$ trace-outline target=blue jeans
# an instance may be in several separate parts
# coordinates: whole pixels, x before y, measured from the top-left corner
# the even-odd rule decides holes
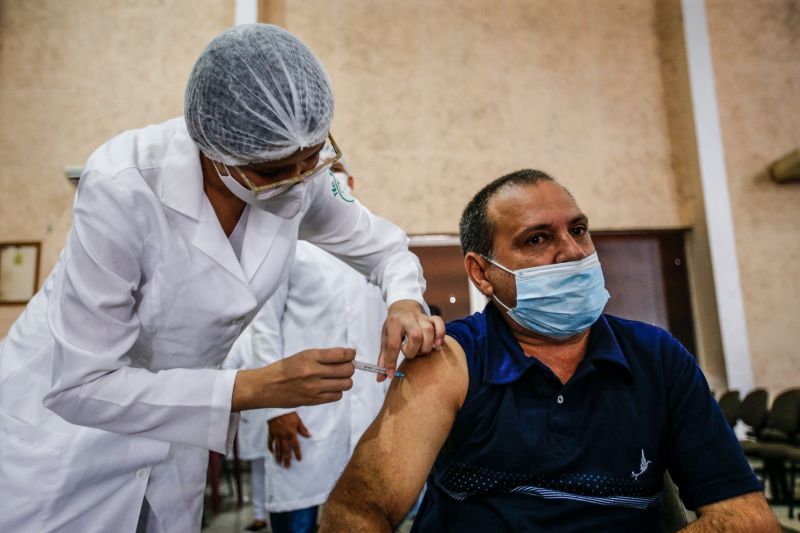
[[[273,533],[315,533],[317,529],[316,521],[317,523],[318,506],[308,508],[288,512],[274,513],[270,513],[269,516],[270,525]]]

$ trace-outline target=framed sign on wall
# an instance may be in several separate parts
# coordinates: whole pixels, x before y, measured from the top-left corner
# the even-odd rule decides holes
[[[0,305],[17,305],[26,304],[36,293],[39,277],[40,242],[12,242],[10,243],[0,243]]]

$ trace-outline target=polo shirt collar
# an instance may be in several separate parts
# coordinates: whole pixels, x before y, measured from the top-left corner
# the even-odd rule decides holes
[[[483,381],[492,384],[507,384],[518,380],[531,366],[543,364],[535,358],[526,356],[520,345],[494,305],[490,303],[484,311],[486,315],[487,329],[488,357],[484,368]],[[594,363],[600,361],[606,361],[625,369],[629,374],[631,370],[627,360],[613,332],[604,315],[603,315],[592,325],[589,337],[586,355],[584,359]]]

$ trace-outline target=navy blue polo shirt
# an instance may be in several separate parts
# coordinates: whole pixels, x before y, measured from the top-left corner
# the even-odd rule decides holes
[[[447,324],[447,331],[465,350],[469,373],[469,387],[465,401],[431,471],[426,495],[411,531],[651,531],[660,529],[660,506],[664,471],[669,470],[687,507],[693,508],[761,489],[692,355],[668,332],[646,324],[603,315],[591,328],[586,355],[569,381],[563,385],[554,373],[535,358],[526,356],[493,304],[489,304],[483,312]]]

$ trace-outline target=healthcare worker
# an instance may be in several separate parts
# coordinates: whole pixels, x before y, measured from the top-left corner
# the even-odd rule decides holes
[[[352,389],[338,402],[289,410],[266,409],[269,426],[269,446],[274,456],[266,461],[266,505],[273,533],[310,533],[316,530],[317,509],[327,498],[359,439],[380,410],[387,391],[387,381],[379,383],[367,372],[356,372]],[[254,353],[263,354],[271,361],[308,348],[331,345],[354,347],[359,360],[379,351],[381,326],[387,313],[379,288],[372,284],[363,275],[309,242],[297,242],[295,261],[288,277],[251,324]],[[348,202],[357,202],[352,193],[353,180],[342,161],[334,165],[336,194]]]
[[[270,455],[267,450],[267,409],[254,409],[241,412],[237,431],[238,455],[240,460],[249,461],[250,471],[251,501],[253,508],[253,521],[243,530],[248,531],[262,531],[267,528],[265,502],[265,461]],[[228,355],[222,365],[222,369],[246,369],[258,367],[257,362],[253,360],[252,341],[252,329],[248,326],[234,343]]]
[[[396,226],[331,194],[330,161],[320,160],[319,153],[328,137],[334,109],[329,79],[313,53],[293,35],[275,26],[257,24],[234,27],[214,39],[199,57],[187,85],[184,117],[118,135],[99,148],[88,160],[75,198],[72,227],[56,268],[11,329],[0,350],[0,532],[44,532],[52,531],[185,532],[200,530],[208,450],[224,453],[236,429],[238,411],[266,407],[286,407],[335,401],[351,386],[353,351],[334,346],[308,350],[265,367],[240,371],[218,369],[235,339],[288,274],[299,235],[338,256],[382,287],[389,308],[379,361],[393,372],[401,343],[406,357],[429,351],[443,339],[443,324],[424,314],[421,296],[425,287],[418,261],[407,249],[407,237]]]

